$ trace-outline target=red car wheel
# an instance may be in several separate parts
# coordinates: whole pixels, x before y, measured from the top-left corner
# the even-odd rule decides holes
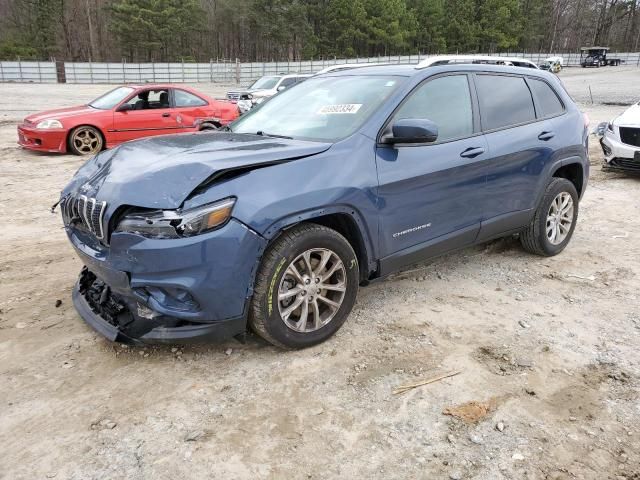
[[[81,126],[72,130],[69,139],[69,145],[71,152],[77,155],[89,155],[98,153],[102,150],[104,143],[103,137],[100,131],[93,127],[89,126]]]

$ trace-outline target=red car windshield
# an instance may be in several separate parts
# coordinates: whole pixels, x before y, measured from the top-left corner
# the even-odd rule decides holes
[[[131,94],[135,89],[128,87],[119,87],[101,96],[89,103],[89,106],[98,109],[108,110],[113,108],[121,102]]]

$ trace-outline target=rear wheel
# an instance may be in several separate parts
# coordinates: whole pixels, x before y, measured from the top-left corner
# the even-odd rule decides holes
[[[84,125],[86,126],[80,126],[72,130],[69,136],[69,147],[72,153],[79,155],[90,155],[95,154],[101,151],[104,145],[104,140],[100,131],[93,127]]]
[[[357,257],[348,241],[336,231],[316,224],[301,224],[283,233],[266,251],[257,275],[249,321],[251,327],[256,333],[275,345],[290,349],[304,348],[325,341],[340,328],[350,313],[355,302],[358,287],[359,273]]]
[[[201,131],[208,130],[215,130],[219,129],[221,125],[217,123],[213,122],[205,122],[201,124],[200,129]]]
[[[569,180],[562,178],[554,178],[548,185],[542,200],[529,227],[521,233],[520,239],[523,246],[526,250],[532,253],[545,256],[552,256],[561,252],[570,241],[577,222],[579,198],[575,186]]]

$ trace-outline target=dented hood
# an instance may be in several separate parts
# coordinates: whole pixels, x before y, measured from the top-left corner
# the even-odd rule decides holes
[[[108,203],[111,209],[126,205],[148,208],[177,209],[195,189],[207,180],[233,170],[259,168],[314,155],[327,150],[332,144],[275,138],[266,136],[220,132],[212,132],[154,137],[126,143],[114,149],[103,152],[87,162],[77,173],[63,191],[63,195],[80,193]]]

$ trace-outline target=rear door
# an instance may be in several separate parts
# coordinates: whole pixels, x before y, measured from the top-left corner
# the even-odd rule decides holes
[[[487,171],[487,196],[480,240],[523,226],[528,223],[536,203],[543,172],[553,157],[558,142],[552,122],[541,115],[537,115],[532,92],[524,76],[490,73],[475,74],[475,81],[482,125],[488,143],[490,158]]]
[[[470,76],[465,73],[456,73],[429,78],[411,93],[389,121],[389,126],[398,119],[421,118],[435,122],[439,130],[438,140],[430,144],[379,146],[376,151],[381,209],[379,244],[383,258],[382,267],[386,273],[402,266],[445,251],[472,243],[478,232],[483,212],[486,170],[484,165],[488,149],[485,139],[479,132],[479,122],[475,110],[474,95],[469,82]]]
[[[140,90],[125,102],[131,106],[131,110],[114,112],[114,135],[118,143],[138,138],[171,133],[177,133],[178,126],[175,114],[171,106],[169,89],[165,88]]]

